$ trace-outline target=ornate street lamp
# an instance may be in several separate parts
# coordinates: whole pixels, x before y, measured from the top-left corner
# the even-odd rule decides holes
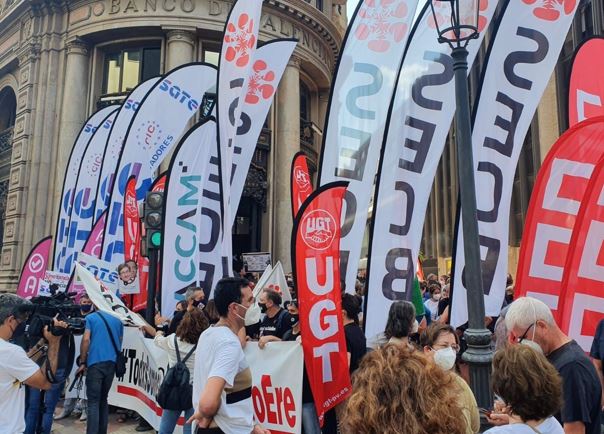
[[[438,33],[438,41],[449,45],[452,49],[453,67],[455,75],[456,101],[456,136],[458,179],[461,205],[465,264],[464,280],[467,291],[468,321],[468,329],[464,332],[468,348],[462,359],[469,364],[471,385],[479,407],[492,408],[492,397],[490,389],[490,379],[492,352],[490,348],[491,334],[485,326],[485,312],[482,279],[475,190],[468,84],[467,77],[468,66],[467,62],[468,52],[466,48],[469,41],[479,36],[479,0],[430,0],[431,9]]]

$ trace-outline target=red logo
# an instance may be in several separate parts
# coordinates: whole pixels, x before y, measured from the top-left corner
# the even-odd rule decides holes
[[[523,0],[524,4],[530,5],[534,4],[538,6],[533,10],[533,14],[538,18],[549,21],[555,21],[559,19],[562,13],[568,15],[572,13],[576,4],[576,0]]]
[[[384,52],[388,51],[392,44],[400,43],[406,35],[409,26],[401,20],[409,13],[405,2],[392,0],[366,0],[358,13],[362,20],[355,33],[356,38],[361,41],[367,41],[368,48],[375,52]]]
[[[311,183],[308,175],[306,171],[299,167],[295,167],[294,172],[294,179],[300,190],[300,191],[305,192],[311,188]]]
[[[440,27],[445,26],[447,27],[451,20],[451,11],[449,3],[438,1],[433,2],[433,3],[436,14],[436,18]],[[463,22],[473,21],[474,15],[472,12],[474,0],[460,0],[460,5],[459,7],[463,14],[460,21]],[[479,5],[478,32],[482,32],[488,25],[487,18],[482,14],[488,10],[488,0],[480,0]],[[428,26],[432,28],[436,28],[433,15],[428,13]],[[453,36],[452,31],[449,35],[444,35],[452,38]],[[464,36],[464,30],[460,33]]]
[[[254,33],[254,21],[245,13],[240,15],[237,21],[237,26],[232,22],[228,23],[224,38],[224,42],[227,46],[225,54],[225,60],[229,62],[235,61],[236,67],[243,67],[247,65],[250,60],[250,52],[255,45],[256,39]]]
[[[335,219],[326,211],[322,209],[318,209],[307,214],[302,222],[303,240],[308,247],[318,250],[325,250],[330,247],[335,237],[336,230],[335,225]]]
[[[267,70],[268,66],[263,60],[258,60],[253,63],[252,74],[249,79],[247,93],[244,101],[248,104],[257,104],[260,100],[260,98],[267,100],[273,96],[275,89],[271,82],[275,80],[275,74],[273,71]]]

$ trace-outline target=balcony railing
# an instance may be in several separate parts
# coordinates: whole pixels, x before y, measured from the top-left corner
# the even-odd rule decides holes
[[[0,153],[10,150],[12,147],[13,127],[3,130],[5,131],[0,132]]]

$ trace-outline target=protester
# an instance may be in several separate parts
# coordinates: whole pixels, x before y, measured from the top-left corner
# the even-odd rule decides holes
[[[343,322],[348,358],[349,370],[351,374],[357,369],[362,358],[365,354],[367,349],[365,336],[362,330],[359,326],[359,322],[358,315],[360,311],[360,305],[357,298],[351,294],[347,293],[342,296],[342,308]]]
[[[410,334],[417,330],[417,324],[415,308],[413,304],[407,301],[396,301],[391,304],[389,311],[384,334],[388,343],[399,344],[399,345],[408,346],[411,350],[413,347],[409,341]]]
[[[288,311],[281,307],[282,299],[281,295],[276,291],[272,289],[264,289],[260,294],[258,302],[261,311],[265,316],[260,323],[259,332],[259,345],[261,348],[268,342],[281,340],[286,332],[291,329],[291,316]]]
[[[98,310],[86,317],[86,328],[81,342],[80,353],[80,364],[77,373],[86,373],[86,395],[88,400],[87,411],[88,420],[86,434],[106,434],[108,422],[108,405],[107,398],[115,375],[117,355],[114,345],[121,352],[124,327],[119,319],[107,313]]]
[[[87,415],[86,410],[87,406],[86,399],[66,398],[64,401],[62,411],[56,416],[54,416],[54,420],[60,420],[69,417],[72,413],[80,415],[79,421],[87,421]],[[94,305],[88,295],[84,291],[80,296],[79,304],[80,308],[80,312],[83,317],[85,317],[91,313]]]
[[[31,303],[13,294],[0,294],[0,432],[8,434],[23,433],[26,427],[25,420],[25,389],[23,384],[33,388],[49,390],[53,383],[48,379],[57,376],[58,366],[58,356],[61,336],[54,336],[46,326],[43,332],[45,342],[40,342],[31,350],[29,355],[37,360],[43,352],[42,348],[47,344],[47,357],[40,368],[21,347],[8,342],[24,334],[28,317],[31,310]],[[48,432],[52,423],[52,416],[50,420],[43,418],[43,429]],[[54,318],[53,323],[54,327],[66,328],[67,324]]]
[[[441,297],[441,289],[438,284],[434,283],[434,284],[429,285],[428,289],[430,296],[430,298],[424,302],[425,309],[430,310],[430,321],[437,321],[439,318],[438,310],[439,304]]]
[[[597,374],[602,388],[602,392],[601,405],[604,410],[604,367],[602,361],[604,358],[604,320],[601,320],[598,324],[594,337],[591,348],[590,352],[590,356],[594,365]]]
[[[197,434],[218,434],[222,433],[235,434],[269,434],[259,425],[254,425],[254,412],[251,397],[252,378],[250,369],[244,354],[238,334],[244,326],[246,314],[255,301],[247,279],[229,277],[221,279],[217,284],[214,293],[215,304],[220,316],[218,323],[204,331],[199,339],[195,359],[193,393],[193,407],[196,413],[188,420],[197,422]]]
[[[308,378],[306,367],[304,365],[302,392],[302,432],[305,434],[321,434],[321,431],[312,392]],[[293,300],[288,306],[288,310],[291,316],[292,328],[284,334],[283,341],[296,341],[300,339],[299,309],[297,300]]]
[[[524,345],[512,345],[495,354],[493,364],[492,384],[493,390],[504,402],[506,414],[510,424],[489,429],[486,433],[493,434],[564,434],[565,431],[557,420],[552,416],[560,410],[562,403],[562,381],[556,370],[541,353],[534,349]]]
[[[422,334],[420,341],[424,354],[438,366],[444,370],[453,372],[459,348],[459,341],[454,329],[449,325],[437,323],[433,323]],[[472,391],[466,382],[459,375],[454,374],[459,391],[457,398],[462,410],[462,415],[466,422],[466,434],[472,434],[477,433],[480,428],[480,418],[476,401]]]
[[[154,337],[154,345],[167,351],[169,366],[175,366],[178,361],[176,345],[178,346],[178,351],[181,361],[192,351],[193,351],[189,358],[184,362],[189,371],[190,377],[190,383],[193,384],[193,376],[195,361],[195,349],[200,336],[203,331],[209,327],[209,322],[203,312],[197,309],[193,309],[185,314],[177,329],[176,334],[165,336],[161,330],[155,330],[152,326],[148,325],[143,327],[146,333]],[[181,415],[181,411],[167,409],[163,409],[159,430],[159,434],[172,434],[176,426],[178,419]],[[183,412],[186,421],[194,414],[192,406]],[[185,423],[183,430],[184,434],[191,434],[191,423]]]
[[[352,378],[353,391],[347,401],[342,419],[342,432],[346,434],[412,434],[465,434],[467,430],[465,418],[459,417],[461,409],[458,399],[458,388],[454,375],[429,362],[423,354],[400,345],[389,344],[366,355]]]
[[[175,311],[171,320],[168,329],[167,334],[174,334],[183,318],[186,311],[190,311],[199,308],[203,308],[203,302],[205,299],[205,294],[202,288],[196,287],[189,287],[185,293],[185,301],[187,305],[185,311]]]
[[[578,344],[562,332],[555,322],[549,307],[541,301],[530,297],[522,297],[513,302],[508,309],[505,319],[511,342],[525,344],[543,353],[554,366],[562,378],[563,404],[561,412],[556,417],[563,425],[565,433],[578,432],[589,434],[600,434],[600,418],[602,389],[594,366]],[[507,421],[505,417],[501,418],[495,417],[494,421],[499,423]]]
[[[202,311],[205,315],[210,325],[214,325],[215,324],[219,321],[220,317],[216,308],[215,304],[214,299],[210,299],[212,300],[209,300],[206,306]]]

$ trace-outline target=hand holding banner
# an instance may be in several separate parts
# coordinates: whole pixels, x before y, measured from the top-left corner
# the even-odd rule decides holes
[[[341,214],[347,182],[335,182],[321,187],[311,194],[302,206],[294,222],[292,234],[292,262],[295,266],[294,280],[298,289],[301,334],[306,366],[319,420],[323,425],[324,413],[344,400],[351,392],[350,376],[347,367],[348,363],[344,330],[342,321],[340,271],[339,267]]]

